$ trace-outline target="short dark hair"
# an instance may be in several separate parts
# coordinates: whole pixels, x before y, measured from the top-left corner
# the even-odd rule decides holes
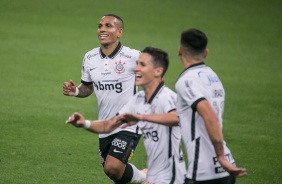
[[[162,78],[166,72],[169,65],[169,59],[168,54],[167,52],[155,47],[149,46],[147,46],[140,52],[145,53],[146,53],[152,56],[153,58],[153,63],[154,67],[162,67],[163,69]]]
[[[182,32],[181,37],[181,46],[182,46],[193,56],[199,55],[200,54],[204,52],[207,47],[208,41],[208,39],[206,35],[201,31],[197,29],[193,28],[192,28]]]
[[[120,21],[121,23],[121,27],[123,28],[124,27],[124,23],[122,18],[117,15],[113,14],[106,14],[102,16],[110,16],[114,17]]]

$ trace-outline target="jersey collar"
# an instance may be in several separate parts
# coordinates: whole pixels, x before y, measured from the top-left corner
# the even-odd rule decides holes
[[[148,103],[151,104],[154,98],[162,87],[164,86],[164,82],[162,81],[158,86],[149,100]],[[146,96],[145,98],[145,104],[146,102]]]
[[[203,67],[206,66],[203,60],[202,62],[195,64],[191,65],[187,68],[182,71],[178,78],[185,72],[190,69],[193,68]]]
[[[117,54],[120,50],[122,46],[120,42],[119,42],[117,46],[113,52],[108,56],[109,58],[113,59],[114,57],[114,56],[118,55]],[[107,57],[102,51],[101,47],[100,49],[100,53],[102,58],[103,58]]]
[[[205,64],[202,60],[202,62],[195,64],[191,65],[187,68],[183,71],[185,71],[191,68],[193,68],[199,66],[205,65]]]

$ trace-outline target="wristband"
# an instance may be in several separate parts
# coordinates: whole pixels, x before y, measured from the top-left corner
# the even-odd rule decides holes
[[[87,129],[89,129],[91,125],[91,121],[89,120],[85,120],[84,128]]]
[[[73,96],[78,96],[79,92],[78,86],[77,88],[76,86],[76,90]]]

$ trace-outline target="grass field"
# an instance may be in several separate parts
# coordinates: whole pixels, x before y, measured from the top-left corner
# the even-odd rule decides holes
[[[282,156],[282,62],[281,58],[282,40],[282,16],[281,12],[282,0],[236,0],[232,1],[216,0],[195,1],[187,0],[172,1],[168,0],[136,1],[124,0],[101,1],[81,0],[0,0],[0,108],[0,184],[88,184],[112,183],[103,173],[98,154],[98,136],[64,124],[67,117],[75,111],[79,111],[91,120],[97,118],[97,105],[95,96],[83,99],[62,96],[62,83],[70,79],[79,84],[82,58],[87,51],[99,45],[96,35],[97,24],[103,14],[112,13],[120,15],[125,20],[125,31],[121,43],[139,50],[150,44],[169,51],[171,63],[166,78],[166,85],[174,89],[174,84],[182,69],[177,53],[180,31],[193,26],[206,32],[209,38],[209,56],[206,60],[206,64],[212,67],[219,75],[224,85],[227,94],[224,121],[224,136],[236,160],[238,166],[248,168],[248,176],[238,179],[238,184],[281,184]],[[140,168],[146,167],[146,158],[142,141],[131,161]]]

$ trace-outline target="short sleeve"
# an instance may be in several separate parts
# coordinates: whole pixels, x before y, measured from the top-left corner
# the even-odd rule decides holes
[[[89,67],[88,60],[85,56],[82,63],[82,67],[81,74],[82,74],[81,78],[81,82],[84,83],[92,83],[91,76],[90,78],[89,71]]]
[[[198,102],[199,102],[204,99],[205,99],[203,90],[201,85],[201,81],[191,77],[190,78],[186,78],[180,81],[178,81],[176,88],[177,88],[177,92],[181,97],[182,98],[178,100],[182,100],[186,103],[193,109],[195,109]]]
[[[175,93],[173,92],[169,93],[165,93],[161,95],[163,96],[160,96],[160,103],[164,111],[164,112],[161,113],[168,113],[174,110],[176,110],[176,99],[177,97]]]

